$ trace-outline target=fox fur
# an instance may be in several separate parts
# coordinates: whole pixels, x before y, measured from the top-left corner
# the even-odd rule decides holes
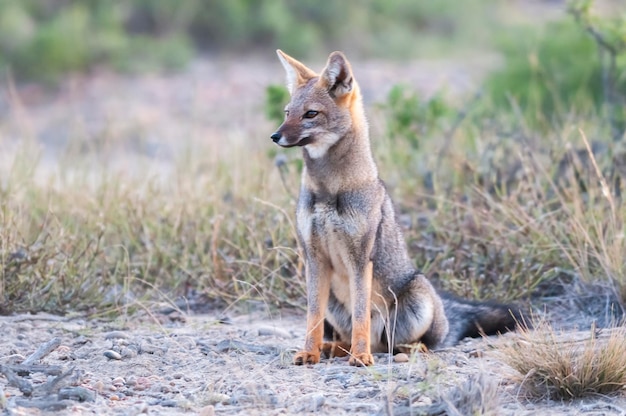
[[[296,211],[297,235],[303,251],[307,290],[307,332],[303,349],[294,356],[294,364],[318,364],[321,354],[339,356],[349,354],[350,365],[373,365],[372,352],[397,352],[421,344],[430,349],[453,345],[466,336],[503,332],[515,328],[516,318],[506,305],[465,301],[437,292],[427,278],[414,268],[394,212],[394,206],[380,178],[370,147],[369,131],[360,91],[349,62],[341,52],[332,52],[320,75],[278,49],[277,54],[287,74],[287,85],[291,98],[285,109],[285,120],[271,138],[278,145],[284,147],[301,147],[304,161],[301,188]]]

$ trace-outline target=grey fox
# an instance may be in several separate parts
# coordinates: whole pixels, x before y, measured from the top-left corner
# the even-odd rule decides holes
[[[516,328],[516,317],[506,305],[464,301],[436,291],[426,277],[414,268],[396,219],[392,202],[381,180],[370,148],[369,131],[359,88],[347,58],[340,52],[331,53],[320,76],[295,59],[278,50],[278,56],[287,73],[287,85],[292,98],[285,108],[285,121],[270,138],[281,147],[302,146],[304,166],[296,214],[297,232],[304,256],[307,291],[307,333],[303,350],[295,354],[294,363],[298,365],[319,363],[321,353],[339,356],[349,354],[350,365],[373,365],[372,352],[390,352],[399,351],[420,343],[430,349],[454,344],[464,337],[502,332]]]

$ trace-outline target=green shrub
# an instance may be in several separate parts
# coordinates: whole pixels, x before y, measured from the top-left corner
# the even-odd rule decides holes
[[[441,130],[443,124],[453,112],[441,91],[426,101],[419,97],[418,93],[410,91],[403,85],[395,85],[389,92],[386,103],[382,106],[385,111],[387,122],[387,134],[393,140],[407,140],[413,149],[417,149],[420,145],[419,141],[422,137],[429,136]]]
[[[461,5],[453,0],[441,0],[437,2],[417,2],[409,0],[348,0],[340,2],[313,0],[270,0],[264,1],[240,0],[218,1],[187,0],[183,2],[164,0],[137,0],[130,2],[116,2],[108,0],[0,0],[0,70],[9,68],[18,79],[53,81],[66,72],[87,70],[95,65],[110,64],[119,69],[134,70],[157,67],[177,68],[184,64],[195,50],[242,53],[264,48],[271,49],[279,47],[298,57],[327,54],[329,50],[339,49],[350,50],[351,56],[410,57],[423,52],[425,43],[430,42],[439,45],[471,41],[465,35],[478,33],[492,8],[485,0],[468,0]],[[416,47],[415,40],[419,35],[420,47]],[[440,51],[440,47],[430,49]]]
[[[37,80],[52,83],[67,72],[83,72],[98,64],[111,64],[120,70],[177,69],[185,65],[192,57],[194,48],[188,34],[173,29],[150,33],[135,33],[129,25],[137,10],[123,5],[99,1],[83,2],[50,2],[45,5],[30,1],[0,3],[0,69],[9,69],[17,80]]]
[[[503,54],[505,62],[502,69],[491,74],[486,83],[486,89],[491,98],[497,106],[509,106],[512,99],[521,109],[538,118],[543,114],[549,117],[557,112],[562,112],[565,105],[574,104],[574,99],[577,95],[582,99],[575,104],[579,106],[599,103],[601,99],[600,76],[600,65],[594,43],[572,22],[552,22],[540,33],[535,33],[532,29],[524,28],[513,30],[501,39],[498,46]]]
[[[176,35],[160,38],[155,38],[143,35],[138,35],[127,41],[125,46],[111,54],[109,59],[115,68],[123,71],[134,72],[141,72],[159,68],[167,70],[175,70],[182,69],[190,61],[194,54],[194,50],[188,38],[180,35]]]
[[[572,19],[549,22],[543,29],[524,27],[509,30],[498,39],[497,46],[504,58],[504,66],[490,75],[485,82],[485,89],[496,108],[516,106],[533,125],[546,125],[564,117],[573,111],[578,114],[600,111],[606,99],[603,93],[603,66],[596,42]],[[617,62],[620,75],[614,88],[626,92],[626,60],[622,59]]]
[[[25,39],[25,45],[17,45],[12,55],[16,74],[21,77],[50,80],[66,72],[85,69],[90,59],[90,46],[84,39],[88,39],[90,23],[88,13],[84,6],[76,5],[61,11],[53,20],[38,26],[32,37]],[[6,25],[12,23],[7,21]]]

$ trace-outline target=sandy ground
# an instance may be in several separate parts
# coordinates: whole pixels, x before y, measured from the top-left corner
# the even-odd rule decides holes
[[[15,376],[33,389],[30,398],[0,375],[4,414],[63,414],[126,415],[144,414],[259,415],[289,414],[368,415],[452,414],[452,404],[466,410],[456,399],[475,386],[478,402],[489,397],[496,414],[511,415],[555,414],[626,415],[626,402],[623,397],[598,397],[567,403],[526,400],[519,386],[509,381],[509,370],[498,358],[494,347],[515,337],[514,333],[498,339],[467,341],[452,349],[409,357],[409,362],[394,362],[388,355],[378,355],[375,367],[354,369],[341,359],[327,360],[316,366],[300,367],[291,366],[292,354],[303,344],[305,319],[301,311],[285,310],[270,313],[261,311],[250,314],[183,314],[171,311],[113,321],[85,320],[79,317],[59,317],[42,314],[0,317],[0,368],[9,372],[47,342],[55,342],[55,350],[33,362],[56,372],[47,376],[39,372]],[[0,96],[0,171],[10,168],[11,151],[30,141],[41,155],[43,172],[54,170],[59,156],[77,135],[91,139],[95,145],[106,137],[100,155],[120,169],[132,169],[140,159],[160,160],[165,177],[176,149],[195,140],[214,140],[217,158],[220,139],[243,136],[256,146],[268,146],[272,128],[262,112],[264,88],[271,83],[282,83],[284,75],[277,61],[258,61],[251,57],[235,62],[205,60],[197,62],[182,74],[126,77],[104,72],[71,79],[53,92],[34,86],[3,86]],[[368,103],[382,99],[393,84],[406,83],[428,94],[443,84],[456,91],[472,92],[486,60],[472,62],[425,61],[406,64],[371,62],[354,65]],[[597,294],[568,301],[552,300],[552,319],[568,329],[562,337],[586,336],[572,327],[587,328],[593,320],[605,320],[606,297]]]
[[[60,345],[40,362],[48,367],[59,366],[66,372],[72,368],[71,374],[50,391],[38,391],[36,386],[43,386],[47,378],[39,374],[22,377],[35,386],[33,396],[28,398],[0,377],[0,388],[4,389],[6,414],[17,415],[57,414],[130,415],[148,414],[253,415],[296,415],[300,414],[367,415],[454,414],[451,409],[458,408],[461,415],[467,414],[467,402],[485,401],[484,406],[500,415],[626,415],[626,399],[618,397],[599,397],[562,403],[548,400],[528,401],[519,386],[509,381],[511,371],[497,355],[497,346],[517,336],[510,334],[499,338],[466,340],[456,347],[433,353],[418,353],[405,362],[395,362],[386,354],[377,355],[375,366],[368,368],[350,367],[345,359],[331,359],[314,366],[296,367],[291,364],[292,357],[304,338],[304,315],[293,311],[282,311],[269,316],[263,313],[241,315],[225,320],[217,315],[182,316],[178,312],[107,322],[44,315],[23,315],[0,318],[3,341],[0,347],[0,365],[7,366],[20,362],[44,343],[58,337]],[[91,392],[90,401],[72,399],[60,400],[56,393],[65,386],[79,386]],[[567,339],[588,337],[588,331],[571,331],[561,335]],[[29,406],[43,406],[44,410]]]

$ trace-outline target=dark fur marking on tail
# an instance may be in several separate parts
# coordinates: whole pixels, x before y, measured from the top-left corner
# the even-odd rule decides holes
[[[444,302],[446,315],[449,321],[450,327],[449,333],[445,342],[446,346],[454,345],[466,337],[479,337],[485,335],[495,335],[515,330],[520,325],[525,325],[524,315],[515,306],[511,305],[500,304],[495,302],[482,302],[465,300],[446,293],[440,293]]]

